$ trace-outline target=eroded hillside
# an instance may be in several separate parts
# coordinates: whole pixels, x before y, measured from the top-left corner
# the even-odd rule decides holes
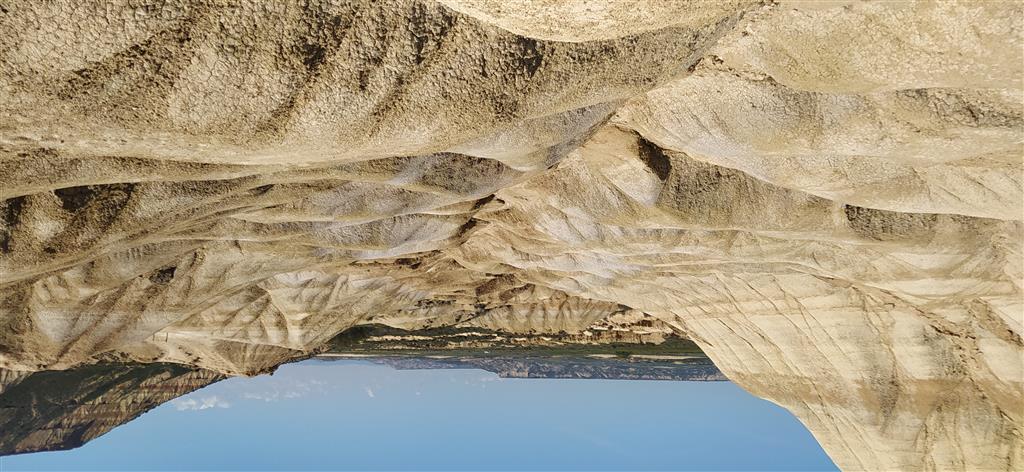
[[[175,362],[229,374],[255,374],[312,351],[347,328],[374,322],[409,329],[458,325],[518,333],[577,333],[624,309],[646,314],[699,344],[732,381],[797,413],[841,468],[854,469],[1015,469],[1024,464],[1024,359],[1022,293],[1023,8],[1019,2],[593,2],[590,6],[541,0],[212,2],[179,0],[160,2],[3,2],[0,15],[0,367],[19,372],[66,368],[103,359]]]

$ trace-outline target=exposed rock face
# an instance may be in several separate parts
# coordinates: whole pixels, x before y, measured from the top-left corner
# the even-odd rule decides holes
[[[410,328],[474,323],[511,330],[579,332],[624,305],[657,318],[697,341],[731,379],[797,413],[843,469],[1015,469],[1023,465],[1024,360],[1022,290],[1023,7],[1017,2],[723,3],[710,7],[609,1],[584,12],[543,0],[242,3],[231,7],[183,1],[144,5],[13,2],[0,13],[0,275],[0,367],[22,371],[68,367],[106,357],[179,362],[233,374],[258,372],[313,349],[348,327],[372,321]]]
[[[443,252],[469,238],[475,214],[488,197],[555,165],[628,99],[683,71],[738,20],[743,9],[733,9],[707,23],[651,31],[622,39],[567,43],[523,37],[431,2],[354,2],[315,4],[252,2],[229,8],[193,1],[140,7],[23,2],[4,15],[0,85],[4,211],[3,256],[6,364],[25,368],[66,367],[111,350],[130,351],[136,358],[192,362],[232,372],[258,371],[320,343],[370,315],[412,310],[425,300],[462,300],[475,307],[475,291],[494,277],[464,268]]]
[[[222,379],[221,374],[172,364],[126,365],[97,365],[83,366],[67,371],[50,371],[33,373],[23,376],[18,383],[9,385],[0,391],[0,424],[4,433],[0,439],[0,455],[70,449],[78,447],[91,440],[165,402]]]

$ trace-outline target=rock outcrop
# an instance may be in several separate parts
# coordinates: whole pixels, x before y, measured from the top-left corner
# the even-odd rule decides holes
[[[48,371],[24,374],[17,383],[7,384],[0,391],[0,424],[4,433],[0,439],[0,455],[73,449],[113,429],[170,400],[225,378],[218,373],[169,364],[149,364],[145,365],[88,365],[65,371]]]
[[[602,1],[584,9],[544,0],[236,2],[175,1],[130,3],[6,2],[0,13],[0,367],[20,371],[66,368],[103,359],[175,362],[232,374],[253,374],[310,352],[348,327],[371,322],[410,328],[474,323],[507,330],[578,332],[624,306],[648,314],[699,343],[731,380],[796,412],[843,469],[1019,469],[1024,463],[1024,362],[1022,145],[1024,141],[1024,9],[1019,2],[724,2],[712,4]]]

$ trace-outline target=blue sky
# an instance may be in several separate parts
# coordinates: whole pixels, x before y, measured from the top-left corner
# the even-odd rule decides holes
[[[442,470],[836,470],[834,466],[804,427],[784,409],[752,396],[730,382],[694,382],[534,379],[503,379],[481,370],[426,370],[402,371],[361,361],[308,361],[283,366],[272,376],[228,379],[163,405],[76,450],[0,457],[0,470]]]

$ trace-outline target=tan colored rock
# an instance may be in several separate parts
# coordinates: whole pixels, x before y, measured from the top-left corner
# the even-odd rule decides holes
[[[985,88],[1020,89],[1024,75],[1024,50],[1020,47],[1024,10],[1019,2],[998,0],[989,2],[916,0],[908,1],[782,0],[777,7],[743,26],[734,43],[724,43],[718,53],[727,63],[753,68],[792,88],[811,91],[850,93],[936,88]]]
[[[178,362],[230,374],[255,374],[311,352],[340,331],[365,322],[402,327],[474,326],[532,333],[582,331],[628,306],[697,341],[732,380],[798,414],[840,467],[851,470],[1011,470],[1021,468],[1024,401],[1022,163],[1022,9],[1018,2],[784,2],[769,5],[656,2],[405,2],[241,2],[231,7],[182,0],[155,5],[14,2],[0,18],[0,324],[0,368],[24,372],[116,359]]]
[[[693,2],[677,0],[592,0],[569,2],[554,0],[439,0],[447,7],[481,21],[494,24],[519,35],[548,40],[578,42],[614,39],[660,29],[669,28],[704,27],[726,19],[737,10],[752,7],[762,2],[755,0],[733,0],[714,2]]]
[[[579,296],[618,301],[661,318],[698,342],[732,380],[798,414],[840,468],[852,470],[956,469],[971,470],[1014,470],[1024,458],[1020,412],[1024,403],[1024,347],[1020,335],[1020,222],[944,215],[891,212],[833,203],[756,180],[740,172],[694,161],[680,153],[662,152],[658,161],[644,156],[649,147],[641,139],[617,129],[600,132],[555,171],[497,194],[508,206],[477,216],[489,223],[459,248],[458,261],[480,271],[495,272],[504,266],[535,284],[552,286]],[[651,174],[664,171],[665,180],[620,179],[626,166],[606,157],[630,149],[637,166],[652,164]]]

